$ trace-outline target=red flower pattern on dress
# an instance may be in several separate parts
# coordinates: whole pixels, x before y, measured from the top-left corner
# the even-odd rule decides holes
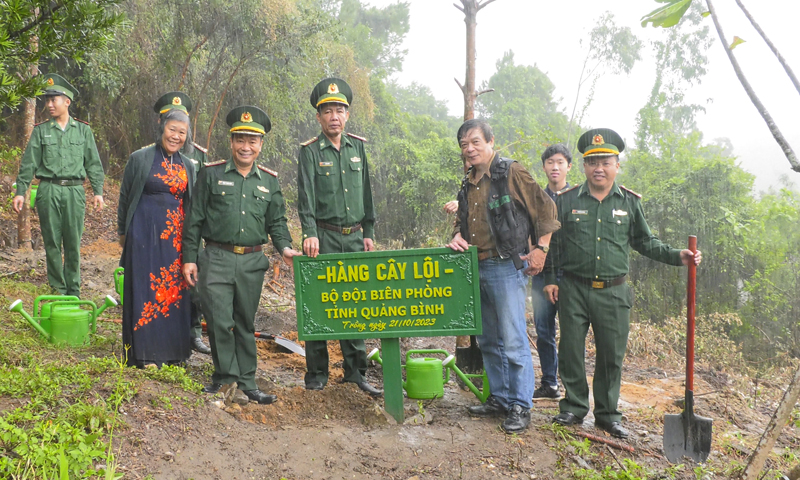
[[[151,272],[150,277],[151,284],[150,289],[156,292],[155,302],[149,301],[145,303],[139,320],[134,327],[134,331],[153,321],[157,316],[169,317],[169,309],[174,303],[178,309],[179,303],[188,287],[182,275],[182,260],[181,245],[184,216],[183,201],[182,197],[188,186],[188,181],[184,167],[180,164],[173,164],[164,158],[161,165],[167,173],[154,175],[170,187],[170,191],[179,202],[177,210],[167,210],[165,228],[159,237],[163,240],[172,239],[172,244],[178,253],[178,258],[168,267],[161,267],[158,278]]]

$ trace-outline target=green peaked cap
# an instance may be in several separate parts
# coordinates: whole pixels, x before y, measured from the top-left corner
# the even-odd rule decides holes
[[[154,111],[159,114],[163,114],[173,109],[181,110],[187,113],[191,112],[193,105],[189,96],[182,92],[175,91],[173,92],[169,92],[161,96],[156,102],[154,106]]]
[[[625,149],[625,144],[621,136],[613,130],[606,128],[598,128],[589,130],[582,134],[578,141],[578,151],[582,154],[584,158],[594,156],[604,156],[617,155]]]
[[[349,106],[352,102],[353,95],[350,87],[344,80],[333,77],[329,77],[318,83],[311,92],[310,101],[311,105],[317,110],[323,103],[340,103]]]
[[[42,94],[45,96],[50,96],[63,95],[67,97],[72,101],[78,93],[77,89],[61,76],[54,73],[44,75],[46,82],[45,92]]]
[[[230,127],[230,133],[256,134],[263,135],[271,130],[271,122],[266,112],[255,106],[238,106],[231,110],[227,115],[226,122]]]

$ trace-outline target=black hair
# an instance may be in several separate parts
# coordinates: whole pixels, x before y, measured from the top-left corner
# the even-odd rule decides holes
[[[487,142],[491,141],[494,137],[492,129],[486,120],[478,118],[479,119],[471,119],[464,122],[459,129],[457,133],[457,140],[459,144],[464,136],[472,130],[478,128],[483,135],[485,141]]]
[[[564,144],[559,143],[548,146],[542,154],[541,159],[543,164],[548,159],[557,154],[562,154],[566,159],[568,164],[572,164],[572,155],[568,148]]]
[[[188,113],[178,109],[171,109],[159,116],[159,125],[157,131],[156,143],[159,145],[163,136],[166,123],[171,120],[179,121],[186,124],[187,128],[187,133],[185,142],[181,150],[182,153],[190,154],[194,152],[191,124]]]

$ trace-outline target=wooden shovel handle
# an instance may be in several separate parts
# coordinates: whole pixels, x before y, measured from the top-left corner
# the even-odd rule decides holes
[[[696,289],[696,266],[693,260],[689,262],[688,269],[687,294],[687,324],[686,355],[686,390],[693,393],[694,353],[695,327],[695,311]],[[694,253],[697,251],[697,236],[689,236],[688,249]]]

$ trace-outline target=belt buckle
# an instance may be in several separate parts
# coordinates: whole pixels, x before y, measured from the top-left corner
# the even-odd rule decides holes
[[[59,180],[58,183],[58,185],[63,186],[67,186],[68,180]]]
[[[601,289],[605,287],[605,282],[603,281],[592,281],[592,288],[597,289]]]
[[[343,227],[342,230],[342,234],[347,235],[351,234],[352,232],[352,227]]]
[[[243,246],[234,246],[233,249],[233,253],[240,254],[244,254],[245,252],[245,247]]]

